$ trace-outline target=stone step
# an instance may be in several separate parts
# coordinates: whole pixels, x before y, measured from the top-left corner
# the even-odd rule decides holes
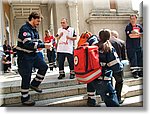
[[[77,95],[86,94],[86,85],[75,85],[73,86],[64,87],[56,88],[47,89],[43,90],[43,93],[40,93],[40,94],[33,91],[29,92],[31,93],[31,97],[35,100],[38,101],[50,99],[59,98],[68,96],[72,96]],[[11,105],[20,103],[20,99],[21,95],[20,93],[12,93],[10,94],[6,94],[2,96],[1,95],[1,99],[3,99],[3,103],[2,104],[6,105],[11,104]],[[143,85],[136,85],[138,86],[133,86],[126,88],[128,87],[124,88],[123,86],[123,91],[126,91],[124,95],[124,97],[129,97],[142,94],[142,88],[141,86]],[[62,93],[60,94],[57,93]]]
[[[137,95],[139,96],[134,96],[127,98],[126,97],[124,101],[123,104],[119,105],[122,107],[143,107],[143,95]],[[106,107],[105,103],[100,103],[101,107]]]
[[[54,81],[50,80],[49,79],[48,77],[47,79],[46,79],[41,83],[40,88],[44,89],[51,88],[65,87],[66,86],[75,85],[79,84],[77,80],[73,79],[73,80],[68,79],[58,80],[52,80]],[[18,81],[14,82],[8,83],[10,82],[6,83],[0,85],[3,85],[0,87],[1,93],[13,93],[20,92],[20,89],[21,81]],[[9,83],[9,85],[7,84]]]
[[[72,85],[74,86],[69,86],[56,88],[44,89],[42,93],[38,93],[34,91],[30,91],[31,97],[35,100],[39,100],[37,101],[46,99],[57,98],[67,96],[82,94],[86,92],[85,89],[86,91],[85,86],[87,85]],[[20,92],[18,93],[14,93],[4,94],[0,95],[0,98],[4,100],[2,100],[3,102],[3,104],[13,104],[18,103],[20,102],[20,98],[21,96]]]
[[[45,100],[37,101],[35,105],[37,107],[42,107],[40,106],[45,107],[49,106],[54,107],[87,107],[87,98],[86,94],[81,94],[83,95],[77,95],[64,97],[60,98],[50,99]],[[143,95],[137,95],[139,96],[134,96],[127,98],[126,97],[124,101],[123,104],[119,105],[122,107],[142,107],[143,105]],[[105,103],[102,101],[100,97],[97,97],[98,101],[98,104],[102,105],[100,106],[102,107],[106,107]],[[9,107],[21,107],[24,105],[20,104],[16,104],[12,105],[6,105]]]
[[[125,107],[143,107],[143,95],[138,95],[140,96],[136,96],[130,97],[125,99],[124,103],[120,106]]]
[[[141,85],[137,85],[133,86],[129,86],[125,88],[124,88],[123,87],[123,93],[125,91],[127,92],[127,94],[123,94],[122,92],[122,97],[128,98],[134,96],[142,95],[143,93],[143,86]],[[128,89],[126,90],[124,90],[124,89]]]
[[[58,75],[56,74],[46,75],[45,79],[44,80],[40,86],[40,87],[44,89],[51,88],[63,87],[72,85],[76,85],[80,83],[75,79],[69,79],[69,73],[67,73],[65,78],[61,80],[59,80],[57,79]],[[6,81],[2,82],[1,86],[0,87],[0,92],[3,93],[11,93],[20,92],[21,79],[15,79],[17,80],[10,81]],[[123,82],[128,85],[132,85],[141,84],[142,82],[142,78],[135,79],[131,77],[124,77],[125,81]],[[33,78],[36,76],[34,75],[31,77]],[[20,76],[16,77],[19,78],[20,78]]]

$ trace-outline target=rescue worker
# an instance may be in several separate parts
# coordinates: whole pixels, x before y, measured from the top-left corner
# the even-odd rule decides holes
[[[56,68],[56,44],[55,39],[51,34],[50,36],[50,31],[49,30],[45,30],[45,35],[44,42],[46,43],[50,43],[54,46],[50,49],[47,49],[47,56],[49,63],[50,71],[53,71],[53,68]]]
[[[22,80],[21,85],[21,92],[22,96],[21,97],[21,101],[23,105],[27,105],[31,106],[35,104],[35,101],[31,99],[30,95],[29,94],[29,88],[30,88],[40,93],[42,92],[42,90],[39,86],[43,80],[45,75],[48,68],[47,64],[38,56],[36,52],[38,48],[43,48],[50,49],[51,45],[49,44],[44,43],[39,40],[39,35],[37,30],[36,29],[40,23],[42,18],[42,16],[40,13],[36,12],[32,12],[29,16],[28,19],[29,21],[24,24],[19,30],[17,48],[16,46],[18,57],[17,61],[18,65],[18,71],[21,76]],[[38,69],[36,77],[34,79],[31,81],[31,78],[32,71],[32,67],[34,67]]]
[[[115,49],[117,53],[120,60],[121,62],[121,60],[125,60],[126,59],[125,52],[125,42],[117,37],[119,37],[119,36],[118,32],[113,30],[112,32],[111,30],[111,37],[109,41],[110,41],[112,45]],[[123,75],[124,77],[123,73],[124,75],[123,71],[123,67],[121,70],[120,68],[120,71],[115,72],[114,70],[113,75],[113,76],[116,82],[115,84],[115,88],[117,96],[119,103],[120,104],[122,104],[124,100],[124,98],[121,99],[121,93],[123,85]]]
[[[58,79],[63,79],[65,77],[64,66],[64,65],[65,60],[66,56],[69,64],[70,72],[70,79],[74,79],[75,78],[74,67],[74,63],[73,48],[74,41],[77,39],[77,35],[76,34],[75,29],[69,26],[68,27],[68,23],[67,19],[63,18],[61,20],[61,28],[58,29],[58,33],[57,33],[56,37],[59,41],[58,42],[57,51],[57,55],[59,67],[59,75]]]
[[[125,31],[126,35],[126,42],[127,56],[130,62],[130,68],[134,78],[138,78],[139,76],[143,76],[143,52],[140,42],[141,38],[143,34],[143,29],[141,25],[135,23],[137,23],[137,15],[133,14],[135,15],[130,15],[130,22],[126,27]]]
[[[96,106],[96,100],[94,98],[95,92],[94,94],[95,90],[97,94],[101,96],[107,107],[115,107],[120,106],[118,101],[115,89],[113,87],[111,82],[112,78],[113,71],[119,71],[123,68],[123,64],[121,63],[115,50],[109,41],[110,35],[110,31],[106,29],[104,29],[99,32],[99,37],[100,39],[99,43],[95,44],[99,46],[99,57],[100,63],[102,67],[102,76],[101,76],[93,81],[87,84],[87,91],[92,95],[88,94],[88,100],[87,102],[88,106]],[[90,42],[90,39],[87,41]],[[92,40],[94,41],[93,38]],[[95,41],[97,42],[96,39]],[[88,43],[91,44],[93,43]]]

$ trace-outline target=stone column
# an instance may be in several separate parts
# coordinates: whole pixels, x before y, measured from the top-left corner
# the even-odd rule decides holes
[[[69,10],[69,14],[70,18],[69,16],[70,20],[70,25],[76,29],[77,31],[78,27],[78,14],[77,5],[77,1],[75,0],[68,0],[67,5]]]
[[[67,1],[65,0],[60,1],[62,2],[58,2],[57,0],[53,3],[52,10],[53,8],[53,12],[54,16],[53,14],[54,26],[54,33],[57,34],[58,27],[59,29],[61,26],[60,22],[63,17],[69,19],[69,12],[67,7],[69,6],[66,5]]]
[[[78,22],[79,24],[78,17],[78,13],[77,4],[77,0],[68,0],[67,3],[67,5],[69,10],[69,14],[70,18],[69,16],[70,20],[70,24],[74,29],[75,27],[75,29],[78,35],[79,31],[79,27]],[[75,40],[75,48],[76,46],[77,40],[76,42]]]

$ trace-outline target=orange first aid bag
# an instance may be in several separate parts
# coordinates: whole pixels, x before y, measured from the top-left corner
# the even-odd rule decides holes
[[[82,46],[74,50],[74,69],[76,77],[79,82],[88,83],[99,77],[102,73],[102,67],[100,65],[99,58],[99,54],[98,47],[96,46]]]

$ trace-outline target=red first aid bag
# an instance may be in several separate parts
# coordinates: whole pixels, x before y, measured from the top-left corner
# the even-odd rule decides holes
[[[74,69],[76,77],[79,82],[88,83],[99,77],[102,73],[102,68],[99,63],[99,56],[98,47],[96,46],[82,46],[74,50]]]

